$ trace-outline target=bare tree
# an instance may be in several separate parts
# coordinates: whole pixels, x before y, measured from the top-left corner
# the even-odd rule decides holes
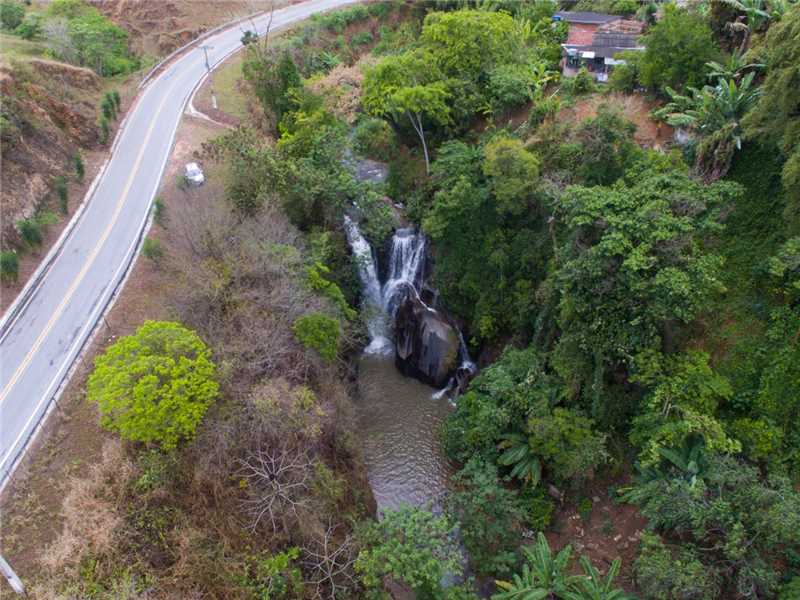
[[[256,531],[262,521],[268,520],[274,532],[278,532],[284,525],[286,516],[290,515],[296,518],[300,508],[306,505],[311,469],[311,461],[306,453],[284,444],[274,447],[263,447],[249,453],[247,458],[239,461],[240,469],[239,474],[246,482],[249,495],[243,502],[243,508],[250,518],[250,530]]]
[[[357,557],[357,548],[352,534],[346,534],[343,539],[339,540],[336,535],[337,524],[329,524],[326,530],[302,548],[304,556],[303,564],[310,574],[310,579],[306,582],[316,587],[315,597],[334,600],[349,589],[357,585],[353,567]]]
[[[66,19],[62,18],[53,18],[45,20],[42,26],[43,36],[50,51],[58,58],[67,62],[75,63],[78,57],[71,37],[69,31],[69,27]]]

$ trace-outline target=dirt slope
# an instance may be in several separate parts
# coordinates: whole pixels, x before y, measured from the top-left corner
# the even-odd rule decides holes
[[[130,33],[132,47],[135,52],[151,56],[163,56],[212,28],[219,25],[255,12],[267,10],[274,4],[275,8],[289,4],[288,0],[89,0],[99,9],[111,19]]]
[[[90,70],[43,59],[31,59],[24,63],[8,64],[0,63],[0,90],[3,100],[2,114],[4,121],[0,143],[2,166],[0,170],[0,183],[3,193],[3,237],[6,242],[15,242],[14,222],[30,217],[48,198],[54,178],[71,168],[73,158],[78,148],[91,149],[98,145],[97,102],[101,87],[99,78]]]

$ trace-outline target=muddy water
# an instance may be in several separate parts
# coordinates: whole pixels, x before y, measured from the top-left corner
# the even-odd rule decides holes
[[[379,509],[392,509],[404,504],[420,506],[431,503],[435,505],[445,490],[451,467],[440,448],[439,434],[441,423],[451,409],[447,398],[433,399],[434,389],[414,379],[405,377],[396,369],[392,355],[365,353],[360,360],[359,386],[359,422],[368,476]]]

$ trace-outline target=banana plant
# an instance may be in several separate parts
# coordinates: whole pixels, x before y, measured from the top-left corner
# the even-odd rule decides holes
[[[621,589],[613,587],[614,580],[620,571],[621,561],[618,557],[613,561],[606,576],[602,577],[599,572],[591,563],[587,557],[581,555],[580,562],[586,576],[573,578],[571,582],[571,589],[562,594],[561,600],[634,600],[628,595]]]
[[[571,558],[572,548],[568,545],[554,556],[544,535],[539,531],[537,538],[537,543],[532,547],[523,547],[522,551],[526,560],[520,574],[514,574],[511,581],[495,581],[496,585],[501,591],[492,596],[492,600],[539,600],[561,598],[577,583],[577,578],[566,573]]]
[[[517,433],[504,435],[498,446],[501,452],[497,463],[507,467],[511,467],[511,475],[535,488],[541,480],[542,467],[540,459],[533,453],[530,447],[527,436]]]
[[[653,116],[673,126],[693,131],[701,137],[696,168],[699,172],[714,175],[708,179],[715,179],[724,175],[729,167],[733,152],[741,149],[743,132],[740,123],[745,114],[753,107],[762,94],[762,90],[752,84],[756,73],[752,71],[743,77],[739,84],[733,79],[719,78],[716,86],[707,85],[700,89],[689,87],[686,94],[680,94],[670,88],[666,89],[672,100],[662,108],[653,112]]]
[[[756,71],[764,69],[766,65],[762,63],[746,63],[743,55],[738,49],[733,51],[731,55],[726,63],[721,63],[714,61],[705,64],[711,70],[707,78],[712,81],[718,81],[719,79],[732,80],[739,80],[746,71]]]

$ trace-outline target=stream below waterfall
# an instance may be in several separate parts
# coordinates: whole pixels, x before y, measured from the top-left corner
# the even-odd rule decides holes
[[[357,263],[362,284],[363,310],[371,340],[359,360],[358,392],[357,407],[368,478],[379,510],[395,509],[404,504],[420,506],[437,504],[446,489],[451,467],[440,447],[439,429],[444,419],[452,408],[449,399],[435,389],[411,377],[405,376],[396,368],[392,326],[399,303],[410,293],[419,300],[419,289],[424,275],[425,237],[411,229],[399,229],[394,234],[384,282],[380,281],[375,253],[352,220],[345,216],[345,232]],[[422,303],[426,310],[436,312]]]
[[[448,463],[439,446],[439,431],[441,423],[451,409],[447,398],[433,399],[431,387],[401,373],[396,369],[392,356],[364,353],[359,362],[358,399],[359,422],[369,482],[379,509],[395,509],[404,504],[419,506],[436,502],[445,492],[450,471]]]

